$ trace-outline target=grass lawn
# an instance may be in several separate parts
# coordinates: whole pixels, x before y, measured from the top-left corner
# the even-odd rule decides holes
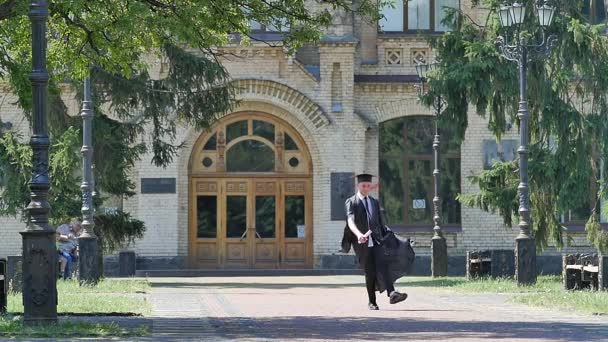
[[[31,337],[49,338],[50,337],[117,337],[144,336],[149,334],[148,328],[144,326],[132,329],[127,329],[122,327],[115,323],[111,323],[93,324],[85,322],[61,322],[53,325],[33,327],[25,327],[21,320],[16,321],[0,316],[0,337],[16,338]]]
[[[59,303],[57,309],[59,314],[70,315],[144,315],[151,313],[151,305],[145,300],[145,294],[150,288],[147,280],[135,279],[106,279],[94,286],[80,286],[77,280],[58,280],[57,285]],[[76,336],[80,337],[135,336],[140,336],[148,334],[148,328],[145,326],[126,328],[114,323],[94,323],[62,320],[60,323],[47,326],[35,327],[25,327],[21,320],[13,320],[11,316],[23,314],[22,293],[11,292],[8,297],[8,315],[4,317],[0,316],[0,337],[65,337]]]
[[[539,276],[536,284],[531,286],[518,286],[514,279],[496,279],[484,278],[477,280],[468,281],[463,277],[450,277],[442,279],[431,279],[424,277],[407,277],[401,283],[405,286],[424,286],[444,288],[460,292],[489,293],[507,293],[520,294],[511,298],[511,302],[569,311],[575,311],[592,314],[608,315],[608,291],[568,291],[564,290],[560,276]]]
[[[146,280],[138,279],[105,279],[95,286],[80,286],[77,280],[57,280],[58,298],[58,313],[64,313],[91,314],[95,313],[104,314],[112,313],[145,315],[151,313],[151,306],[145,299],[144,295],[149,289],[149,285]],[[15,314],[23,313],[22,294],[12,292],[8,298],[8,312]]]

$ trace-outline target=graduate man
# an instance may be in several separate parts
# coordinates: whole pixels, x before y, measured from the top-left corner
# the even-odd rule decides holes
[[[346,200],[345,205],[347,220],[347,226],[350,232],[345,229],[345,235],[352,232],[359,245],[355,249],[360,263],[364,269],[369,302],[367,307],[371,310],[378,310],[375,293],[377,289],[381,292],[386,289],[392,305],[404,301],[407,297],[407,293],[401,293],[395,290],[393,284],[395,276],[389,274],[389,267],[385,253],[381,246],[388,233],[381,216],[379,202],[369,195],[372,185],[372,175],[363,173],[356,176],[357,180],[357,193]]]

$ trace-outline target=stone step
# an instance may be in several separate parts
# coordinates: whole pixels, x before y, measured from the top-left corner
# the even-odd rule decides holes
[[[216,269],[212,270],[190,269],[163,269],[159,270],[136,270],[136,277],[234,277],[239,277],[250,276],[254,277],[261,276],[312,276],[335,275],[359,275],[363,274],[361,270],[355,269]]]

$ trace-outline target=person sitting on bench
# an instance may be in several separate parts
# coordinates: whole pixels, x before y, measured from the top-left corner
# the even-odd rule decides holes
[[[58,227],[56,232],[57,238],[57,247],[59,255],[60,269],[60,276],[62,276],[64,280],[71,277],[72,267],[73,263],[76,261],[77,257],[78,236],[81,228],[81,224],[79,220],[73,220],[71,224],[63,224]]]

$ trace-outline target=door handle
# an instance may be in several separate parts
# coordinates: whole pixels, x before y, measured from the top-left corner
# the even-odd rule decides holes
[[[240,241],[244,241],[242,240],[247,236],[248,230],[247,228],[243,233],[240,239]]]
[[[263,240],[260,235],[257,231],[256,229],[255,231],[256,237],[261,241],[259,242],[263,242]]]

